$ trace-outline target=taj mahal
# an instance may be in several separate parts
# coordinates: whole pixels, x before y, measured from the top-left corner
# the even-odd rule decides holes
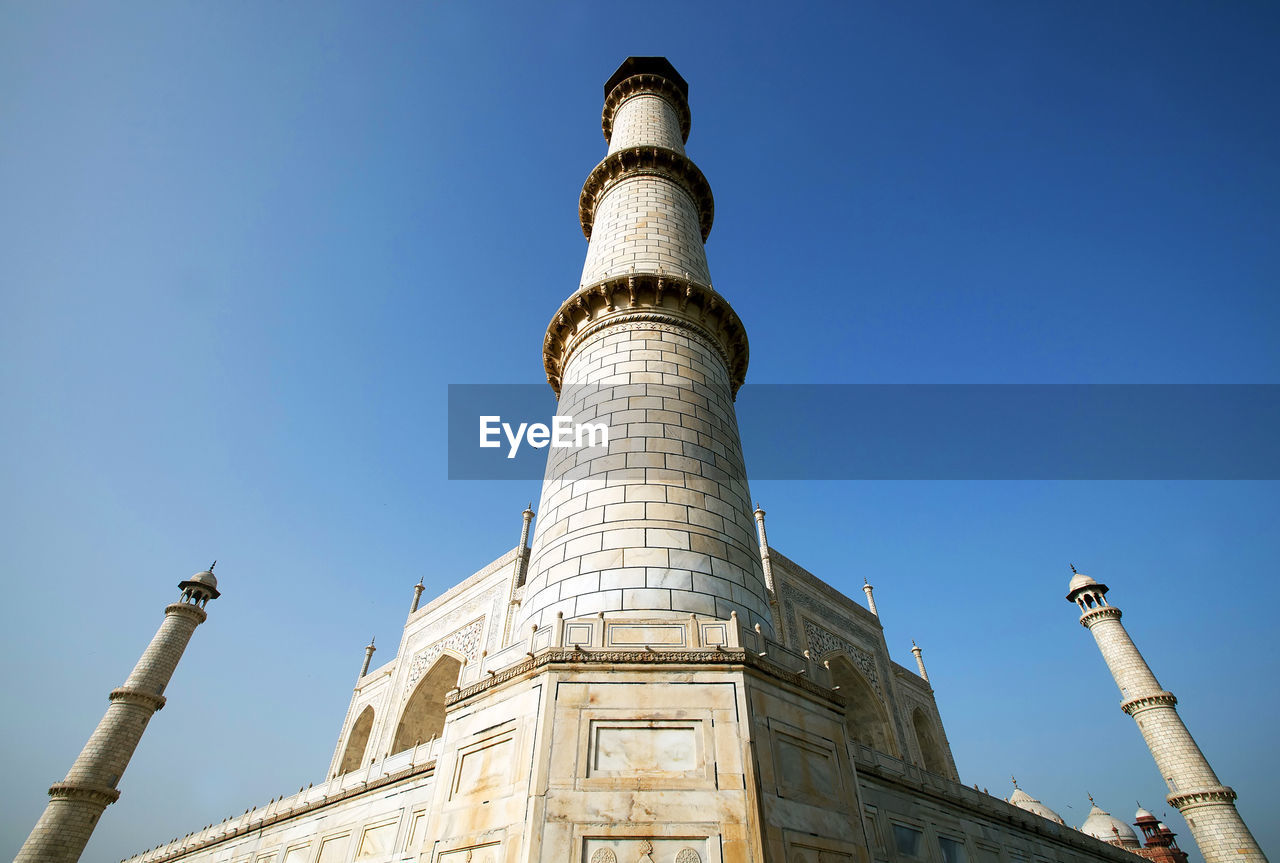
[[[733,402],[749,368],[747,327],[712,282],[703,245],[715,218],[711,185],[685,150],[690,128],[689,85],[664,57],[630,57],[605,82],[602,124],[608,152],[587,176],[578,203],[588,245],[580,284],[551,315],[541,358],[562,414],[611,428],[608,449],[551,449],[539,501],[511,521],[513,546],[439,597],[414,588],[399,644],[382,665],[368,645],[329,765],[318,782],[131,857],[127,863],[1043,863],[1186,861],[1172,833],[1144,808],[1128,820],[1094,805],[1083,825],[1072,825],[1020,787],[1006,801],[961,782],[920,647],[912,669],[890,659],[871,583],[855,601],[769,543],[765,512],[751,497]],[[50,788],[47,808],[16,857],[22,863],[78,861],[96,824],[121,793],[116,788],[192,636],[216,607],[220,581],[211,567],[182,581],[158,631],[64,779]],[[1108,586],[1083,573],[1066,574],[1066,597],[1099,650],[1189,832],[1207,862],[1265,863],[1266,858],[1235,808],[1235,792],[1216,775],[1110,602]]]

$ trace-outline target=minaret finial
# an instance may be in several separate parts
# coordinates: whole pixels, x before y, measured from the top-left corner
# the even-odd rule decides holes
[[[1074,565],[1069,563],[1069,566],[1073,574],[1078,574],[1078,572]]]
[[[1091,794],[1087,792],[1087,796],[1091,804],[1092,805],[1096,806],[1094,799]]]
[[[1011,780],[1015,789],[1019,788],[1016,778],[1016,776],[1011,775]]]
[[[215,559],[211,564],[208,569],[209,572],[213,572],[215,565],[216,567],[217,560]]]

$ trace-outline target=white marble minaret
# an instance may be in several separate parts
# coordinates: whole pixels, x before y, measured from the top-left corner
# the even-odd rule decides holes
[[[166,704],[163,693],[196,627],[206,619],[205,605],[220,594],[212,571],[203,571],[180,583],[181,599],[167,606],[162,624],[124,684],[110,693],[110,706],[64,779],[49,789],[50,802],[15,858],[15,863],[74,863],[79,859],[104,809],[119,798],[118,784],[152,715]]]
[[[1235,807],[1236,792],[1221,783],[1177,713],[1175,696],[1162,688],[1122,624],[1120,609],[1106,602],[1108,587],[1074,570],[1066,599],[1077,604],[1082,612],[1080,623],[1091,631],[1122,695],[1121,709],[1134,718],[1170,791],[1167,801],[1181,812],[1207,863],[1243,862],[1266,863],[1266,858]]]
[[[734,397],[747,369],[747,333],[727,301],[712,288],[703,245],[712,224],[713,200],[708,182],[683,150],[690,122],[686,82],[664,58],[632,57],[607,82],[602,124],[609,153],[589,174],[580,197],[580,224],[590,240],[580,286],[554,315],[543,344],[548,380],[560,397],[557,415],[609,426],[609,448],[550,450],[521,614],[523,625],[548,626],[556,620],[617,612],[686,619],[691,613],[726,619],[732,614],[772,635],[773,628],[734,411]]]

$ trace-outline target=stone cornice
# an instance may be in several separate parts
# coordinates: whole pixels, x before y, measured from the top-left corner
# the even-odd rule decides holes
[[[1162,691],[1151,694],[1135,697],[1122,703],[1121,708],[1125,713],[1131,716],[1148,709],[1161,706],[1174,707],[1177,703],[1177,699],[1170,691]]]
[[[184,602],[176,602],[167,606],[165,610],[166,615],[182,615],[190,617],[195,620],[197,625],[204,622],[207,618],[207,614],[205,610],[190,603]]]
[[[122,686],[111,691],[108,699],[113,702],[119,701],[138,705],[154,712],[162,709],[167,704],[164,696]]]
[[[1041,841],[1084,852],[1093,860],[1108,860],[1124,863],[1135,860],[1132,853],[1064,825],[1059,825],[998,798],[969,788],[955,781],[879,752],[869,759],[866,754],[870,750],[860,746],[852,746],[850,751],[855,753],[854,763],[860,776],[872,777],[890,788],[912,795],[939,801],[946,807],[961,807],[980,826],[986,818],[996,825],[1011,824],[1035,836]],[[896,764],[891,769],[885,764]]]
[[[426,774],[434,774],[436,764],[435,760],[419,765],[415,765],[392,774],[388,774],[371,781],[322,799],[309,802],[301,806],[232,827],[228,826],[224,832],[161,853],[153,857],[147,857],[151,852],[143,852],[120,862],[123,863],[160,863],[178,859],[197,851],[202,850],[251,833],[258,832],[271,825],[299,817],[323,808]]]
[[[714,221],[714,200],[709,183],[698,167],[686,156],[664,147],[652,146],[638,146],[617,151],[607,156],[592,170],[584,184],[580,197],[580,220],[583,232],[587,239],[591,237],[596,207],[607,192],[620,180],[633,176],[646,175],[663,177],[677,184],[689,194],[697,207],[701,237],[705,243]]]
[[[1212,786],[1204,788],[1195,789],[1169,794],[1166,799],[1169,804],[1180,810],[1206,805],[1232,804],[1238,795],[1232,788],[1225,786]]]
[[[117,789],[101,786],[85,785],[73,782],[59,782],[50,787],[48,793],[51,798],[86,802],[104,807],[113,803],[120,798],[120,793]]]
[[[1119,620],[1122,616],[1120,609],[1113,606],[1099,606],[1087,612],[1081,616],[1080,621],[1081,625],[1087,628],[1105,619],[1112,619]]]
[[[846,703],[838,693],[742,648],[678,650],[587,650],[553,648],[542,651],[501,671],[491,672],[488,679],[453,691],[445,697],[446,706],[452,706],[502,684],[528,676],[547,666],[562,665],[582,666],[599,665],[614,668],[621,665],[715,665],[743,667],[758,671],[808,693],[842,706]]]
[[[556,393],[560,394],[563,374],[571,356],[583,340],[604,328],[620,323],[645,322],[688,330],[703,337],[718,350],[728,369],[731,389],[734,395],[745,379],[749,356],[749,348],[745,328],[731,306],[711,287],[689,279],[662,275],[638,274],[609,278],[580,289],[565,301],[550,323],[544,340],[543,357],[548,381]]]
[[[617,109],[629,98],[640,93],[651,93],[661,96],[675,108],[679,119],[683,141],[687,141],[691,125],[691,115],[686,97],[673,83],[661,76],[653,74],[637,74],[629,77],[615,85],[606,98],[602,114],[602,131],[607,142],[611,140],[614,119]]]

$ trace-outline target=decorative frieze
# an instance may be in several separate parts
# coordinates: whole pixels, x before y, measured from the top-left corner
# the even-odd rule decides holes
[[[133,688],[119,687],[109,693],[109,700],[113,702],[117,701],[136,704],[152,711],[159,711],[165,706],[166,700],[164,696],[147,692]]]
[[[715,650],[676,650],[654,649],[635,651],[580,649],[546,649],[501,671],[491,671],[486,679],[475,684],[452,691],[446,697],[446,705],[452,706],[502,684],[527,676],[549,665],[565,664],[577,666],[594,665],[613,667],[620,665],[716,665],[745,667],[757,670],[808,693],[839,705],[845,704],[844,698],[829,688],[815,683],[802,674],[785,669],[751,652],[738,648],[720,648]]]
[[[402,700],[407,700],[419,679],[432,667],[443,651],[447,649],[464,657],[468,663],[478,660],[483,630],[484,618],[480,618],[467,625],[458,629],[435,642],[415,654],[411,662],[408,678],[402,693]]]
[[[1120,609],[1112,606],[1100,606],[1089,611],[1080,617],[1080,624],[1086,628],[1090,627],[1094,624],[1103,620],[1110,619],[1119,620],[1122,616]]]
[[[617,182],[627,177],[640,175],[659,176],[671,181],[687,192],[696,205],[701,236],[704,243],[709,235],[714,219],[714,200],[709,183],[698,167],[685,155],[663,147],[651,146],[635,146],[615,152],[607,156],[592,170],[584,184],[580,197],[580,222],[585,238],[591,239],[596,208],[601,200]]]
[[[77,800],[104,807],[113,803],[120,798],[120,790],[103,786],[95,786],[69,782],[61,782],[53,784],[49,789],[48,794],[51,799]]]
[[[1157,693],[1148,694],[1130,699],[1122,703],[1121,708],[1126,714],[1132,716],[1141,711],[1157,706],[1174,707],[1177,703],[1177,698],[1170,691],[1162,691]]]
[[[664,77],[653,74],[640,74],[628,77],[613,87],[606,98],[602,113],[602,131],[607,142],[612,139],[614,121],[618,108],[629,98],[640,93],[653,93],[664,98],[675,108],[679,121],[682,140],[687,141],[691,127],[691,114],[685,94],[674,84]]]
[[[1238,796],[1232,788],[1225,786],[1209,787],[1171,794],[1166,798],[1169,804],[1181,811],[1186,807],[1209,804],[1232,803]]]
[[[806,643],[810,652],[818,659],[837,653],[843,653],[855,664],[880,697],[885,698],[879,678],[874,657],[867,651],[836,634],[829,631],[806,618],[803,622]]]
[[[564,302],[549,324],[543,347],[543,358],[548,380],[556,394],[560,394],[564,371],[572,354],[583,341],[603,328],[626,323],[646,324],[653,329],[669,329],[673,332],[697,335],[714,347],[724,361],[729,372],[731,390],[734,395],[744,381],[749,358],[749,347],[745,328],[734,310],[712,287],[690,279],[660,274],[636,274],[608,278],[581,288]]]

